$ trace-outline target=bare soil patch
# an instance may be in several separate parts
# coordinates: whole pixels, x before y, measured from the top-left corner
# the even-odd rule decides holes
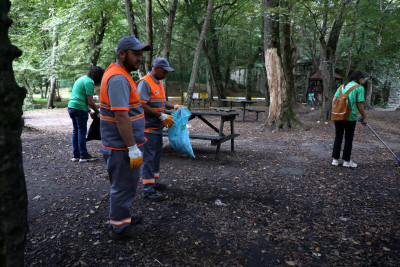
[[[298,108],[296,112],[303,123],[311,128],[307,131],[260,132],[260,121],[265,120],[267,114],[260,114],[259,122],[255,122],[255,114],[246,115],[244,123],[239,115],[235,123],[235,129],[240,135],[235,142],[235,152],[230,152],[229,142],[222,144],[220,160],[215,160],[215,147],[211,147],[208,141],[192,140],[195,159],[174,152],[165,139],[160,177],[169,185],[166,201],[155,204],[142,200],[140,187],[131,211],[143,214],[146,231],[139,239],[128,242],[109,241],[107,228],[109,182],[100,150],[100,141],[88,141],[89,152],[100,159],[92,163],[73,163],[70,137],[72,126],[66,109],[24,112],[26,127],[22,134],[24,165],[29,201],[29,231],[25,257],[27,266],[74,266],[78,265],[97,266],[308,266],[400,266],[400,170],[395,159],[368,129],[357,124],[352,157],[360,166],[355,169],[330,166],[335,125],[318,121],[319,112]],[[396,154],[400,155],[400,112],[369,110],[369,123]],[[189,121],[191,131],[202,133],[204,127],[201,121]]]

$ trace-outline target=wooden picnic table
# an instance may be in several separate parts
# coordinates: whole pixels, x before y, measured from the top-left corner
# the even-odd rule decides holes
[[[231,151],[234,151],[234,139],[240,135],[234,132],[234,122],[237,115],[240,115],[235,112],[220,112],[198,111],[191,111],[191,115],[189,120],[195,119],[193,118],[198,118],[202,121],[209,127],[218,134],[213,135],[189,134],[189,137],[193,139],[210,140],[212,145],[217,147],[216,150],[216,157],[218,158],[219,153],[222,142],[223,143],[230,140],[231,142]],[[209,117],[220,117],[220,123],[219,128],[215,126],[209,121]],[[223,130],[224,130],[224,126],[225,122],[230,122],[230,133],[225,134]],[[166,136],[169,134],[165,131],[162,135]],[[171,112],[166,111],[170,114]]]
[[[207,98],[192,98],[193,106],[196,107],[196,106],[200,108],[201,104],[202,105],[204,109],[206,106],[206,104],[209,104],[211,108],[211,106],[212,100],[211,100]]]
[[[244,100],[238,99],[220,99],[220,101],[225,102],[229,102],[232,110],[233,104],[234,103],[240,103],[244,106],[242,107],[243,113],[242,119],[244,122],[245,118],[245,115],[246,105],[254,103],[258,103],[257,102],[256,100],[250,100],[242,99]]]

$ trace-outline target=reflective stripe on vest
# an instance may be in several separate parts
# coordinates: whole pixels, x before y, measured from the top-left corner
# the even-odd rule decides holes
[[[144,126],[145,126],[143,109],[140,100],[140,96],[137,90],[134,82],[129,74],[126,70],[112,62],[105,72],[102,79],[100,90],[100,128],[103,147],[116,150],[127,149],[126,145],[121,136],[118,129],[114,111],[117,110],[126,110],[132,123],[132,131],[136,142],[138,146],[144,144],[146,140],[144,136]],[[119,107],[111,107],[109,97],[109,93],[115,93],[107,91],[107,85],[110,78],[116,75],[122,75],[126,78],[130,85],[131,89],[129,97],[129,108]],[[109,88],[109,90],[116,90],[119,88]]]
[[[148,74],[138,81],[138,83],[143,80],[147,82],[151,89],[150,94],[150,100],[146,102],[142,100],[142,102],[146,104],[156,111],[160,112],[165,113],[165,101],[166,101],[164,89],[162,84],[159,80],[157,84],[152,77]],[[145,113],[145,132],[152,130],[160,129],[164,127],[164,125],[161,120],[157,117],[152,116]]]

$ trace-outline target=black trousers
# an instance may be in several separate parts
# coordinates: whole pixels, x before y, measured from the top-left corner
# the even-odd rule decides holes
[[[343,135],[345,135],[345,140],[343,152],[342,159],[346,161],[350,161],[352,148],[352,144],[355,130],[356,122],[357,121],[347,121],[345,122],[335,122],[335,130],[336,134],[334,143],[333,147],[332,158],[337,159],[341,158],[340,157],[340,152],[343,139]]]

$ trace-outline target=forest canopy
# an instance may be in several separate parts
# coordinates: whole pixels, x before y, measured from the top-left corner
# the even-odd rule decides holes
[[[400,32],[400,0],[323,0],[319,1],[303,0],[299,1],[281,0],[277,8],[265,10],[262,1],[248,0],[216,0],[214,6],[210,23],[202,50],[198,78],[199,82],[206,83],[209,70],[213,75],[214,83],[219,84],[226,90],[230,83],[230,73],[236,69],[264,65],[262,49],[263,45],[263,12],[277,14],[281,30],[284,25],[290,25],[290,40],[293,52],[289,57],[296,63],[308,63],[314,73],[319,69],[321,56],[321,38],[327,39],[343,2],[348,2],[343,16],[343,23],[333,60],[335,72],[346,78],[349,71],[356,69],[363,70],[369,77],[374,86],[374,104],[384,105],[391,88],[399,88]],[[12,0],[12,7],[9,15],[14,21],[9,33],[12,42],[23,51],[23,55],[14,62],[14,68],[18,82],[29,90],[37,87],[52,78],[73,80],[86,72],[91,65],[98,65],[105,68],[116,59],[115,47],[121,37],[131,34],[126,3],[130,3],[138,38],[144,43],[148,42],[146,23],[147,15],[145,1],[117,0],[73,0],[67,1],[45,0],[28,0],[22,1]],[[206,12],[207,1],[199,0],[177,1],[177,5],[169,52],[169,61],[176,71],[168,77],[170,81],[189,82],[196,48]],[[152,56],[162,56],[165,45],[168,17],[173,0],[151,1]],[[286,32],[280,30],[280,40]]]

